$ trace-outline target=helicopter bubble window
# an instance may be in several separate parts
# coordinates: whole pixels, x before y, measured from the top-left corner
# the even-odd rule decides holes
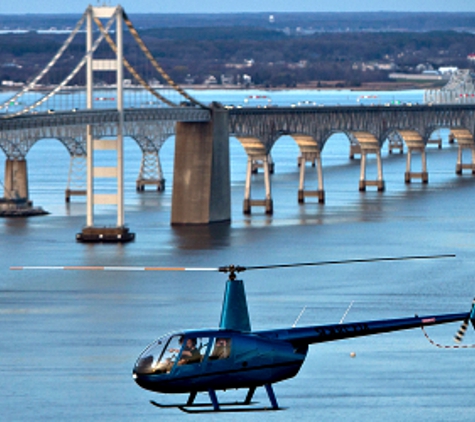
[[[220,337],[213,339],[213,343],[211,347],[211,351],[208,359],[213,360],[226,359],[230,357],[231,353],[231,338],[225,337]]]
[[[146,348],[144,352],[139,357],[135,366],[135,371],[142,374],[153,373],[169,373],[173,367],[183,343],[183,335],[176,335],[172,336],[165,336],[160,338]]]

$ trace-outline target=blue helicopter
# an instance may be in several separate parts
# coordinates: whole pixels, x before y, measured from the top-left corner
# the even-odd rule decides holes
[[[265,269],[369,262],[445,258],[452,257],[456,255],[434,255],[342,260],[260,266],[229,266],[214,268],[113,267],[11,267],[11,269],[49,269],[127,271],[219,271],[229,275],[226,285],[219,329],[181,331],[163,336],[152,343],[141,353],[136,362],[132,374],[133,378],[140,387],[157,393],[174,394],[189,394],[187,402],[178,404],[162,404],[151,400],[152,405],[162,408],[177,408],[187,413],[274,410],[280,410],[272,385],[297,375],[307,355],[309,345],[345,339],[462,321],[462,325],[455,336],[455,342],[461,342],[470,323],[475,329],[475,298],[469,312],[412,317],[325,325],[318,325],[259,331],[252,332],[243,281],[237,279],[237,274],[244,271]],[[245,388],[248,392],[241,402],[219,402],[216,391]],[[254,407],[253,397],[257,387],[264,387],[271,406],[263,407]],[[198,394],[202,392],[208,393],[211,402],[203,403],[194,402]]]
[[[211,411],[280,410],[272,385],[280,381],[294,377],[299,371],[307,355],[309,345],[313,344],[395,331],[462,321],[462,325],[456,336],[456,341],[461,342],[470,321],[475,329],[475,298],[470,312],[382,320],[257,331],[252,332],[243,281],[236,278],[237,273],[249,270],[366,262],[453,257],[453,255],[390,258],[358,259],[352,260],[248,267],[230,266],[207,270],[228,273],[219,329],[183,331],[161,337],[148,346],[139,357],[133,370],[133,378],[138,385],[145,389],[160,393],[189,393],[188,401],[182,404],[162,404],[151,401],[157,407],[174,407],[189,413]],[[246,389],[247,393],[243,401],[228,403],[219,403],[216,390]],[[255,389],[264,386],[270,402],[270,407],[258,408],[251,406]],[[198,392],[208,392],[211,403],[194,403]]]

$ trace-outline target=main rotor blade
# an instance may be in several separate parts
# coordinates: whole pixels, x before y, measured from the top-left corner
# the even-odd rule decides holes
[[[249,270],[271,269],[280,268],[289,268],[309,266],[316,266],[333,265],[357,263],[368,263],[372,262],[395,261],[450,258],[456,257],[456,254],[441,254],[439,255],[426,255],[414,256],[392,257],[383,257],[326,261],[310,262],[305,262],[289,264],[278,264],[259,266],[237,266],[233,265],[214,268],[198,267],[149,267],[127,266],[12,266],[9,270],[71,270],[94,271],[183,271],[206,272],[221,272],[233,274]]]
[[[239,267],[240,271],[280,268],[286,268],[310,266],[316,266],[333,265],[357,263],[369,263],[373,262],[396,261],[414,260],[433,259],[452,258],[456,256],[455,254],[441,254],[439,255],[425,255],[413,256],[391,257],[382,257],[358,259],[337,260],[313,262],[307,262],[288,264],[279,264],[260,266],[255,266]]]
[[[73,270],[96,271],[214,271],[218,272],[220,268],[204,268],[182,267],[149,267],[127,266],[12,266],[9,270]]]

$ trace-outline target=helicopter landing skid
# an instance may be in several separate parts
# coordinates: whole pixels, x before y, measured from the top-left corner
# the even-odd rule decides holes
[[[191,393],[187,403],[183,404],[161,404],[151,400],[150,403],[160,408],[177,408],[186,413],[202,413],[225,412],[241,412],[268,411],[283,410],[285,409],[278,406],[271,384],[266,384],[265,386],[271,405],[270,407],[243,407],[246,406],[251,406],[257,403],[252,400],[256,387],[251,387],[248,392],[244,401],[228,402],[222,403],[218,402],[217,396],[215,390],[210,389],[208,392],[212,403],[193,403],[196,396],[195,392]]]
[[[181,410],[185,411],[189,409],[196,408],[208,407],[212,406],[212,403],[204,403],[182,404],[163,404],[150,400],[150,403],[155,406],[161,408],[178,408]],[[234,402],[220,403],[220,406],[241,406],[257,404],[257,402],[251,402],[247,403],[243,402],[238,402]]]
[[[182,411],[186,413],[192,414],[203,413],[215,413],[224,412],[228,413],[233,412],[253,412],[268,411],[272,411],[285,410],[285,408],[259,407],[250,407],[244,408],[240,407],[222,408],[221,407],[217,410],[213,409],[215,408],[201,409],[202,410],[197,409],[189,408],[185,406],[179,406],[178,408]],[[235,406],[236,404],[231,403],[229,404],[220,404],[220,406]],[[245,404],[243,403],[236,403],[240,406]]]

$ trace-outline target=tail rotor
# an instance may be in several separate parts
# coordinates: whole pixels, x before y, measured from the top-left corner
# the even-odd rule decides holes
[[[454,341],[457,343],[461,343],[462,342],[468,327],[471,321],[475,329],[475,297],[472,302],[472,306],[470,314],[468,315],[466,319],[464,319],[459,329],[454,337]]]

